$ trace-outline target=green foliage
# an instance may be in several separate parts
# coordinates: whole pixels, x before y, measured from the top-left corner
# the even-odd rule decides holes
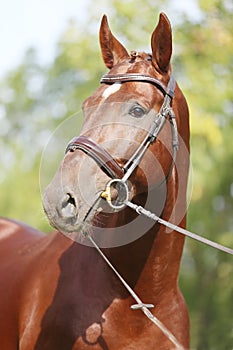
[[[35,50],[31,49],[26,52],[23,62],[0,82],[0,118],[1,122],[0,139],[1,152],[0,159],[2,165],[0,169],[1,215],[22,220],[46,232],[50,230],[41,207],[40,184],[43,188],[55,170],[62,156],[66,142],[73,136],[78,134],[82,119],[80,111],[82,102],[98,86],[100,77],[105,70],[101,57],[97,40],[97,24],[100,19],[96,18],[95,9],[100,0],[91,1],[85,28],[72,20],[57,44],[57,52],[52,65],[43,67],[39,64]],[[182,13],[177,13],[178,20],[174,27],[174,44],[173,67],[174,73],[187,98],[191,116],[191,154],[193,173],[191,202],[188,213],[188,225],[191,230],[218,242],[233,247],[233,146],[232,142],[233,122],[233,91],[232,87],[233,73],[233,47],[232,43],[233,31],[233,11],[230,1],[225,0],[205,1],[200,0],[201,17],[193,20]],[[188,304],[191,322],[192,349],[205,350],[231,350],[233,341],[231,304],[233,292],[232,273],[232,257],[187,239],[180,277],[180,284]],[[130,49],[149,50],[150,34],[157,21],[160,2],[148,0],[106,1],[113,32]],[[41,158],[41,154],[51,135],[54,141],[49,142],[45,152],[50,158]],[[77,113],[74,125],[69,117]],[[162,8],[168,8],[167,1]],[[50,147],[55,141],[56,147]]]

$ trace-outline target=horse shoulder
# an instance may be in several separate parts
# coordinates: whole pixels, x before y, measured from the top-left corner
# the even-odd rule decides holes
[[[24,224],[16,221],[0,218],[0,281],[0,326],[1,330],[0,337],[0,344],[6,349],[16,349],[19,342],[21,349],[32,349],[40,330],[40,325],[43,315],[51,302],[56,287],[59,274],[59,265],[58,263],[60,256],[70,242],[67,238],[56,232],[47,235]]]

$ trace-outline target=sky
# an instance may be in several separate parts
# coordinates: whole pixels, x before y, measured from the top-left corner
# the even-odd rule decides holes
[[[39,56],[40,60],[46,62],[50,60],[54,52],[55,45],[66,26],[68,19],[73,18],[79,20],[82,16],[85,1],[75,0],[26,0],[0,0],[1,7],[0,16],[0,43],[1,47],[0,62],[0,77],[6,71],[16,66],[21,60],[26,50],[31,46],[38,48]]]
[[[0,16],[0,44],[1,48],[0,59],[0,77],[4,76],[5,73],[18,65],[22,59],[26,50],[33,45],[38,51],[40,63],[48,63],[54,56],[55,46],[66,27],[69,20],[73,18],[84,23],[86,10],[88,1],[82,0],[0,0],[1,7]],[[195,0],[171,0],[171,7],[168,14],[172,22],[173,18],[173,7],[185,8],[187,13],[198,13],[197,9],[195,5]],[[95,10],[101,19],[102,14],[106,12],[103,0],[103,5]]]

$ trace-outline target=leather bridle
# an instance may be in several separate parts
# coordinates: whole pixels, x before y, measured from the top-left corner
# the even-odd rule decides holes
[[[161,90],[164,95],[164,100],[159,112],[157,114],[146,137],[125,165],[121,167],[108,152],[88,138],[84,136],[80,136],[73,139],[67,146],[66,151],[73,152],[78,149],[84,152],[93,159],[94,159],[101,169],[112,179],[106,186],[106,190],[101,193],[100,197],[106,199],[109,205],[115,209],[119,209],[127,205],[129,207],[134,210],[139,214],[143,215],[167,227],[172,230],[192,238],[229,254],[233,255],[233,249],[229,248],[198,235],[180,227],[162,219],[155,214],[133,203],[128,200],[128,189],[127,180],[139,164],[143,156],[150,145],[155,142],[167,118],[170,121],[172,137],[172,161],[169,172],[166,176],[165,181],[169,177],[174,165],[177,151],[179,146],[177,126],[174,113],[172,109],[172,100],[174,96],[175,88],[176,83],[172,75],[166,88],[159,80],[149,76],[137,74],[125,74],[113,75],[109,74],[102,77],[101,83],[113,84],[118,81],[122,83],[131,81],[151,83]],[[113,203],[110,192],[111,186],[116,187],[119,193],[119,201]],[[142,310],[147,309],[146,304],[139,304]],[[99,249],[91,237],[87,235],[94,245]]]
[[[107,74],[102,77],[100,82],[102,83],[109,84],[131,82],[140,82],[152,84],[162,92],[164,96],[164,101],[159,111],[155,117],[148,133],[140,145],[136,150],[131,157],[122,168],[117,162],[107,151],[85,136],[80,136],[76,137],[70,141],[66,149],[66,152],[73,152],[76,150],[81,150],[94,160],[98,165],[112,180],[110,186],[114,181],[114,185],[118,185],[125,191],[125,183],[137,167],[150,145],[155,142],[167,119],[169,120],[171,128],[172,140],[172,160],[169,172],[165,178],[168,178],[173,168],[175,162],[176,154],[179,146],[177,126],[176,123],[175,115],[172,108],[172,101],[174,96],[176,83],[174,77],[171,76],[167,87],[159,80],[153,77],[146,75],[134,73],[135,74]],[[117,208],[122,208],[120,204],[112,207]],[[111,204],[111,197],[108,202]],[[127,198],[127,192],[125,196]]]

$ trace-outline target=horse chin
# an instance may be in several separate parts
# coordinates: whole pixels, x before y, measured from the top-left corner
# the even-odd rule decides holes
[[[55,221],[49,219],[50,225],[57,230],[66,236],[74,240],[79,239],[80,239],[88,234],[92,233],[92,225],[89,221],[82,221],[80,222],[78,221],[74,223],[72,222],[65,222],[61,220],[56,220],[56,222],[53,222]]]
[[[89,207],[85,212],[83,210],[79,213],[73,217],[68,217],[70,218],[59,216],[61,215],[56,215],[55,217],[51,215],[46,211],[47,216],[51,226],[66,236],[74,240],[82,241],[82,237],[83,238],[88,235],[91,235],[94,229],[94,227],[99,226],[97,222],[100,224],[99,215],[99,210],[95,210],[91,211]]]

